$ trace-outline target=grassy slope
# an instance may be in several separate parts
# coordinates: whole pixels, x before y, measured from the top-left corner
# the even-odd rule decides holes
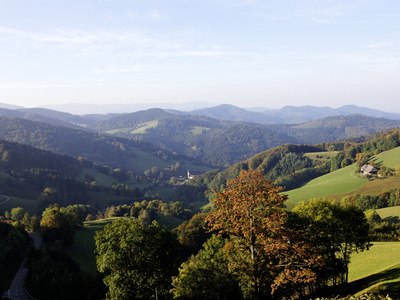
[[[324,197],[331,195],[340,194],[352,191],[359,188],[368,182],[364,179],[359,177],[354,173],[355,169],[355,165],[351,165],[312,180],[300,188],[285,192],[289,198],[286,204],[288,209],[292,209],[296,204],[302,201],[307,201],[313,198]]]
[[[384,152],[383,152],[372,159],[375,163],[379,165],[382,164],[389,167],[394,168],[400,166],[400,147]]]
[[[17,207],[21,207],[23,208],[30,213],[33,214],[37,213],[37,209],[40,201],[38,200],[26,199],[10,196],[10,200],[9,201],[5,203],[0,205],[0,214],[2,214],[6,211],[11,211],[11,209]]]
[[[380,216],[382,219],[389,218],[393,218],[400,219],[400,206],[396,206],[394,207],[388,207],[380,209],[377,209],[376,211]]]
[[[83,168],[85,169],[75,178],[78,180],[84,181],[83,180],[86,173],[94,177],[96,182],[102,186],[111,187],[113,183],[117,182],[117,179],[109,175],[101,173],[94,169],[87,168]]]
[[[96,274],[95,249],[95,244],[94,240],[95,232],[103,229],[105,225],[112,222],[116,218],[109,218],[105,219],[87,222],[84,223],[84,228],[76,232],[74,244],[67,249],[69,253],[79,264],[82,270],[87,272],[91,274]]]
[[[288,209],[292,209],[296,204],[302,201],[307,201],[313,198],[320,197],[326,197],[333,200],[339,200],[346,196],[354,194],[360,194],[377,195],[388,190],[394,189],[400,187],[400,176],[391,177],[383,179],[379,179],[368,181],[355,175],[355,164],[312,180],[300,188],[286,192],[290,199],[286,202]],[[382,164],[389,167],[394,168],[400,166],[400,147],[384,152],[371,159],[378,164]],[[323,158],[330,152],[320,152],[322,153],[304,154],[312,159],[316,159],[317,154]]]
[[[78,262],[82,270],[94,275],[97,271],[95,257],[95,244],[94,240],[95,232],[103,229],[105,225],[115,220],[117,218],[109,218],[93,221],[84,222],[84,227],[76,232],[74,244],[67,249],[68,253]],[[171,229],[175,228],[180,225],[184,221],[180,219],[173,216],[158,216],[157,220],[161,226],[165,226]]]
[[[347,291],[349,293],[360,295],[373,292],[384,294],[389,294],[394,299],[400,299],[400,266],[399,262],[400,252],[400,243],[396,242],[390,242],[386,243],[378,242],[373,245],[369,251],[353,254],[351,258],[351,263],[349,269],[349,281],[351,281]]]

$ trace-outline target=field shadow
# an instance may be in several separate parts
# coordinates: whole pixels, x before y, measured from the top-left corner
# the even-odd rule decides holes
[[[373,292],[383,295],[389,294],[393,299],[400,299],[400,265],[397,266],[375,274],[354,281],[340,287],[338,291],[342,297],[343,296],[352,295],[357,293],[372,286],[384,283],[373,289]],[[388,281],[395,280],[399,278],[399,282],[394,282],[382,283]]]
[[[390,216],[385,218],[384,217],[383,221],[393,224],[394,223],[398,223],[400,222],[400,218],[397,216]]]

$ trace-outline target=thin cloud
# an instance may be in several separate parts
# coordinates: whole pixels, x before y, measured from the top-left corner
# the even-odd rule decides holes
[[[133,67],[121,68],[115,68],[107,67],[102,69],[98,69],[94,72],[101,73],[126,73],[143,72],[156,71],[156,69],[145,68],[141,66],[131,66]]]
[[[147,21],[160,21],[171,18],[170,17],[170,16],[162,14],[159,10],[154,10],[148,11],[145,13],[139,13],[135,11],[131,10],[130,9],[126,15],[129,19]]]
[[[63,88],[82,87],[86,87],[101,86],[104,84],[100,82],[92,83],[74,83],[70,84],[58,83],[42,83],[20,82],[11,82],[4,84],[0,84],[0,89],[33,89],[54,88]]]
[[[399,45],[398,43],[388,42],[383,42],[381,43],[376,43],[368,45],[367,44],[367,48],[379,48],[388,47],[392,46]]]

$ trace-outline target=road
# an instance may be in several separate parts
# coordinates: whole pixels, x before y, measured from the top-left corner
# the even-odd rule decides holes
[[[3,294],[3,297],[7,297],[13,300],[26,299],[33,299],[29,297],[28,297],[25,291],[25,280],[27,275],[28,269],[24,266],[25,262],[25,260],[24,260],[15,276],[13,281],[10,287],[10,289]],[[29,236],[32,238],[35,249],[40,247],[42,242],[41,238],[38,234],[29,232]]]
[[[7,203],[10,199],[9,196],[4,196],[6,198],[2,203],[1,201],[0,205]]]

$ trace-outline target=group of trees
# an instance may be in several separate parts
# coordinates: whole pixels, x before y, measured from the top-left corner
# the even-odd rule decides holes
[[[12,276],[18,269],[20,265],[25,254],[25,249],[28,243],[29,239],[27,234],[24,230],[22,226],[15,224],[16,226],[7,223],[0,220],[0,296],[7,290],[11,283],[13,278]]]
[[[118,219],[96,234],[97,264],[100,271],[105,273],[105,283],[108,288],[107,298],[130,299],[166,299],[172,296],[177,299],[289,299],[316,292],[322,287],[346,282],[351,253],[367,249],[370,245],[367,219],[361,209],[354,206],[314,200],[300,206],[293,212],[287,212],[284,208],[285,195],[281,193],[282,189],[266,179],[261,171],[241,171],[237,179],[231,180],[222,192],[216,192],[215,209],[207,214],[196,215],[172,232],[156,223],[149,225],[144,224],[137,219]],[[199,251],[198,241],[205,242]],[[178,270],[178,262],[183,262]],[[204,226],[208,228],[206,233]]]
[[[237,177],[242,170],[247,170],[251,169],[262,170],[265,176],[275,182],[275,185],[283,186],[288,190],[296,188],[313,179],[328,173],[355,163],[360,167],[367,162],[372,156],[394,148],[400,146],[400,129],[394,129],[380,133],[374,134],[362,139],[350,139],[342,141],[326,143],[321,143],[313,146],[307,145],[295,145],[289,144],[277,147],[260,153],[246,160],[231,166],[223,171],[215,170],[199,176],[180,187],[174,193],[174,197],[183,201],[184,197],[190,201],[207,200],[211,202],[214,198],[214,194],[210,192],[213,189],[220,191],[226,186],[227,181]],[[329,151],[334,153],[328,160],[312,162],[311,160],[304,156],[304,153],[317,152],[322,152]],[[383,167],[381,173],[384,175],[389,175],[394,172],[389,168]]]

